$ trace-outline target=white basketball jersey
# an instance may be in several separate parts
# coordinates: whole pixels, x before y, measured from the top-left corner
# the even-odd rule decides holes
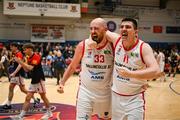
[[[159,52],[158,56],[159,58],[159,62],[160,66],[162,63],[163,65],[165,61],[165,57],[164,53],[160,52]]]
[[[142,49],[143,41],[139,40],[138,39],[136,43],[131,50],[125,50],[125,49],[122,44],[122,42],[119,37],[119,39],[115,47],[115,58],[114,62],[113,77],[113,83],[112,90],[117,93],[123,95],[134,95],[139,93],[142,92],[142,85],[146,83],[148,81],[144,80],[140,80],[132,78],[125,78],[120,76],[117,71],[118,71],[118,69],[122,67],[128,69],[132,71],[133,70],[138,70],[143,69],[146,67],[143,61],[142,56]]]
[[[114,55],[113,54],[113,48],[112,44],[107,41],[107,42],[103,47],[96,49],[89,49],[87,44],[85,43],[89,40],[87,38],[84,42],[84,52],[81,63],[81,69],[82,69],[80,73],[80,81],[81,87],[87,88],[89,90],[99,95],[105,95],[110,92],[109,91],[111,87],[112,74],[113,66]]]

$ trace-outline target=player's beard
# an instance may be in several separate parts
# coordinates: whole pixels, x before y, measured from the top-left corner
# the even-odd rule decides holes
[[[93,35],[95,36],[92,36],[92,40],[96,42],[98,44],[102,41],[102,37],[100,36],[98,37],[97,35]]]

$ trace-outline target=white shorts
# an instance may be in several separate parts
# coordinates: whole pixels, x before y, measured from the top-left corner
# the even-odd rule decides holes
[[[145,112],[144,105],[145,102],[144,97],[144,93],[131,96],[122,96],[117,94],[113,92],[112,93],[112,120],[144,120],[144,110]]]
[[[93,93],[88,90],[84,88],[80,88],[79,90],[77,104],[76,116],[76,120],[90,120],[92,115],[97,115],[98,118],[102,118],[106,120],[106,119],[111,118],[111,92],[109,92],[109,95],[105,96],[98,96],[94,93]]]
[[[15,77],[11,77],[10,79],[10,83],[12,83],[18,85],[24,85],[24,78],[21,76],[17,76]]]
[[[39,83],[35,84],[30,84],[28,92],[29,90],[29,92],[40,93],[46,93],[45,85],[45,81],[41,80]]]

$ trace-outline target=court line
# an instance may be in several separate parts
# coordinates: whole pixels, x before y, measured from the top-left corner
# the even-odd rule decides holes
[[[14,91],[14,95],[16,93],[19,88],[20,87],[15,87]],[[8,99],[7,97],[6,100],[0,105],[3,105],[7,103]]]

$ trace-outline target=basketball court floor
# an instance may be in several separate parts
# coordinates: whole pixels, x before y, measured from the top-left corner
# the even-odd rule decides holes
[[[155,81],[150,81],[149,83],[150,87],[147,90],[145,94],[146,101],[146,105],[145,120],[180,120],[180,74],[175,77],[176,78],[170,77],[168,77],[166,82],[160,82],[159,80]],[[51,109],[53,112],[53,117],[49,120],[75,120],[75,111],[76,99],[76,95],[78,88],[79,83],[78,85],[79,80],[78,76],[74,75],[76,76],[72,76],[66,84],[65,88],[65,92],[66,93],[62,94],[57,93],[56,79],[54,78],[47,78],[46,81],[47,95],[51,103]],[[18,114],[20,111],[25,98],[25,96],[20,90],[17,86],[15,89],[13,101],[13,108],[10,110],[3,110],[0,105],[0,120],[10,120],[10,116]],[[44,111],[44,109],[42,103],[39,107],[33,109],[32,104],[30,108],[30,109],[24,119],[27,120],[39,120],[42,115],[43,115]],[[0,80],[1,80],[0,85],[0,104],[2,105],[7,102],[8,88],[9,83],[6,77],[2,77]],[[27,89],[30,82],[29,78],[25,80],[26,86]],[[36,93],[35,97],[39,97]],[[95,116],[92,120],[96,120]]]

